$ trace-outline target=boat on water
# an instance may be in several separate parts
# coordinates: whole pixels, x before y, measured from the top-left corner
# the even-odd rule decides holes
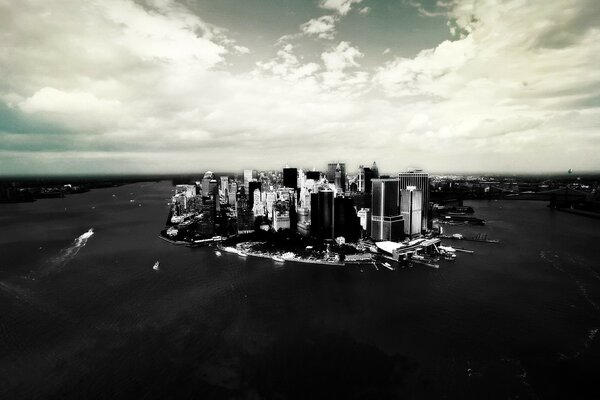
[[[159,265],[160,265],[159,261],[156,261],[153,267],[153,270],[158,271],[159,269]]]
[[[271,257],[275,262],[277,262],[282,263],[286,261],[282,258],[278,256],[275,256],[275,255]]]
[[[245,258],[246,256],[247,258],[247,254],[241,251],[238,251],[238,255]]]
[[[386,268],[392,271],[395,269],[389,262],[382,262],[381,265]]]
[[[218,250],[216,250],[215,253],[217,256],[221,256],[223,254]]]

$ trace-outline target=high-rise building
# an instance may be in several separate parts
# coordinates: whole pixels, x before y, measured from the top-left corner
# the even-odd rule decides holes
[[[248,210],[248,209],[252,210],[248,206],[248,197],[247,197],[245,188],[242,186],[243,187],[239,187],[236,196],[236,212],[240,212],[238,211],[242,209]]]
[[[306,178],[306,174],[305,173],[302,169],[298,169],[297,180],[297,188],[301,189],[305,187]]]
[[[333,239],[333,223],[334,191],[327,189],[321,189],[317,192],[311,194],[311,210],[310,208],[311,227],[310,232],[312,236],[320,238]]]
[[[249,190],[249,186],[248,184],[254,177],[254,171],[250,169],[251,170],[244,170],[243,179],[244,177],[243,182],[247,192]]]
[[[371,193],[371,180],[374,178],[372,169],[361,165],[359,168],[357,183],[357,190],[360,192]]]
[[[227,176],[220,176],[220,188],[222,192],[226,195],[228,194],[229,190],[229,177]]]
[[[320,231],[318,235],[323,238],[333,238],[333,202],[335,194],[332,190],[320,190],[318,193],[318,197],[319,227]]]
[[[306,180],[311,179],[317,182],[320,180],[320,175],[321,175],[320,171],[306,171]]]
[[[430,188],[430,184],[429,175],[419,170],[414,170],[402,173],[399,173],[398,177],[401,189],[405,189],[410,186],[414,186],[418,190],[422,191],[422,200],[421,211],[422,215],[421,220],[421,230],[425,231],[429,229],[431,220],[429,208]]]
[[[272,219],[273,221],[273,230],[278,231],[282,229],[290,229],[290,217],[289,212],[282,212],[276,211]]]
[[[339,163],[338,163],[335,170],[335,175],[334,182],[337,190],[341,189],[342,193],[344,191],[344,187],[341,180],[342,178],[341,167]]]
[[[253,197],[253,203],[252,210],[255,217],[264,216],[265,216],[266,212],[265,207],[265,202],[261,201],[261,193],[259,189],[254,189],[252,197]]]
[[[261,190],[261,183],[257,181],[250,181],[248,184],[248,192],[249,194],[248,199],[249,205],[249,209],[252,209],[254,205],[255,197],[254,199],[254,195],[255,189],[259,191],[260,194]]]
[[[229,204],[231,205],[235,205],[237,197],[237,184],[236,182],[232,182],[229,191]]]
[[[361,228],[359,219],[355,210],[352,198],[346,197],[336,197],[334,200],[333,214],[334,213],[333,229],[334,231],[333,236],[336,238],[342,236],[348,241],[355,242],[360,236]]]
[[[287,167],[283,169],[283,186],[286,187],[294,189],[298,188],[298,172],[297,168],[289,168]]]
[[[360,220],[360,224],[362,228],[366,233],[366,234],[369,238],[371,235],[371,210],[367,208],[361,208],[358,212],[357,214]]]
[[[272,217],[272,213],[273,207],[276,201],[276,193],[274,192],[267,192],[266,197],[266,203],[267,213],[269,217]]]
[[[210,195],[210,190],[209,185],[210,187],[210,181],[214,179],[214,175],[212,171],[207,171],[204,175],[203,179],[202,180],[202,196],[207,197]]]
[[[372,175],[372,179],[377,179],[380,177],[378,168],[375,161],[374,161],[372,166],[371,169]]]
[[[310,208],[301,207],[297,209],[297,230],[301,235],[306,236],[310,233],[311,221]]]
[[[340,184],[339,188],[343,191],[345,191],[346,175],[345,163],[341,163],[335,162],[337,163],[328,163],[327,174],[326,172],[326,177],[329,182],[333,183],[335,182],[336,170],[339,166],[341,179],[339,184]]]
[[[371,229],[371,237],[376,241],[399,241],[403,236],[403,218],[401,214],[400,199],[400,189],[398,179],[372,179],[372,206]]]
[[[311,236],[318,237],[318,233],[320,232],[319,206],[318,196],[318,192],[314,192],[310,194],[310,217],[311,223],[310,232]]]
[[[401,211],[404,221],[404,234],[410,237],[421,234],[422,224],[422,202],[423,192],[417,189],[413,186],[410,186],[404,189],[401,189]]]
[[[220,203],[227,204],[229,201],[229,180],[227,176],[221,176],[219,180],[219,191]]]

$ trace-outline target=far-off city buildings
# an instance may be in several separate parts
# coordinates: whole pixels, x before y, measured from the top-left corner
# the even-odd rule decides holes
[[[430,229],[429,202],[429,175],[420,170],[411,170],[391,176],[380,177],[378,167],[374,161],[371,166],[360,165],[355,175],[347,175],[345,162],[329,162],[325,173],[287,166],[280,171],[266,171],[244,170],[241,179],[230,176],[216,176],[211,170],[205,173],[202,180],[193,185],[177,185],[170,220],[172,233],[177,230],[177,225],[195,223],[203,227],[201,231],[211,234],[217,231],[229,234],[249,232],[259,229],[285,230],[290,229],[302,235],[325,239],[338,239],[343,237],[347,242],[355,242],[361,239],[371,239],[376,242],[397,242],[418,236]]]

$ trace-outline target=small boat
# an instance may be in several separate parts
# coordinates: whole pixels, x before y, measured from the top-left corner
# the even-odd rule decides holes
[[[160,265],[159,261],[156,261],[153,267],[153,270],[158,271],[159,269],[159,265]]]
[[[393,271],[394,269],[391,265],[390,263],[386,262],[382,262],[381,265],[386,268]]]
[[[223,254],[218,250],[216,250],[215,253],[217,256],[221,256]]]
[[[247,254],[241,251],[238,251],[238,255],[242,257],[247,257]]]
[[[274,261],[282,263],[286,261],[282,258],[278,256],[275,256],[275,255],[271,257]]]

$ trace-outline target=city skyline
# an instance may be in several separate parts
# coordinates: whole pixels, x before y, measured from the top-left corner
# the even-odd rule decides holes
[[[285,163],[296,168],[310,163],[323,172],[327,163],[340,159],[346,163],[348,174],[376,159],[384,174],[404,171],[408,166],[436,173],[541,173],[598,171],[600,113],[599,100],[600,9],[590,0],[571,0],[556,4],[540,1],[393,1],[356,0],[272,1],[179,1],[169,0],[53,2],[0,1],[0,175],[131,174],[190,173],[209,170],[280,169]]]

